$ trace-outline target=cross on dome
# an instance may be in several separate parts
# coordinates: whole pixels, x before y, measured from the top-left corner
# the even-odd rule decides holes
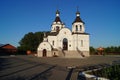
[[[84,23],[80,17],[80,12],[79,12],[77,7],[76,17],[73,23],[77,22],[81,22]]]
[[[56,12],[56,17],[54,22],[61,22],[61,20],[59,16],[60,13],[58,9]]]
[[[58,9],[56,12],[56,17],[59,16],[60,13]]]

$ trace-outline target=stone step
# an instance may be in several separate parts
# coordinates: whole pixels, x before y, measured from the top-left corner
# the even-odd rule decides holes
[[[68,58],[83,58],[81,54],[76,51],[64,51],[65,57]]]

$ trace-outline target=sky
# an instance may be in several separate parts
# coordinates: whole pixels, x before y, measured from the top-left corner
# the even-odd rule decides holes
[[[46,31],[50,31],[51,29],[51,25],[55,18],[55,13],[57,9],[60,11],[60,17],[61,19],[69,29],[72,29],[72,23],[74,20],[76,16],[77,6],[79,11],[81,19],[85,22],[85,26],[86,32],[90,34],[90,46],[97,47],[117,46],[120,46],[120,4],[120,0],[0,0],[0,43],[2,44],[6,44],[8,43],[13,45],[17,47],[18,45],[19,47],[19,42],[24,36],[26,34],[30,32]]]

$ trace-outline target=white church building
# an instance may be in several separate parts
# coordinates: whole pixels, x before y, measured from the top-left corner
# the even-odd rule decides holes
[[[55,56],[67,58],[79,58],[86,57],[90,56],[89,51],[89,34],[85,32],[85,28],[84,24],[86,24],[81,20],[80,16],[80,12],[78,10],[76,13],[76,17],[72,24],[72,32],[69,28],[68,29],[65,25],[61,20],[60,17],[60,13],[57,9],[56,14],[56,16],[54,21],[51,26],[51,32],[48,34],[44,34],[44,38],[43,42],[40,43],[37,49],[37,56],[40,57],[55,57]]]

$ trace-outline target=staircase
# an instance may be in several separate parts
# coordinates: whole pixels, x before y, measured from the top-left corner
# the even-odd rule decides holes
[[[59,57],[70,58],[81,58],[85,57],[82,52],[83,51],[80,51],[77,47],[77,51],[70,51],[64,50],[61,48],[59,48],[58,51]]]
[[[76,51],[64,51],[65,55],[64,57],[67,58],[84,58],[80,55],[82,54],[80,54]]]
[[[85,57],[85,56],[82,51],[79,50],[78,47],[76,48],[78,53],[83,57]]]
[[[59,57],[64,57],[65,55],[65,54],[62,48],[60,47],[58,50]]]

